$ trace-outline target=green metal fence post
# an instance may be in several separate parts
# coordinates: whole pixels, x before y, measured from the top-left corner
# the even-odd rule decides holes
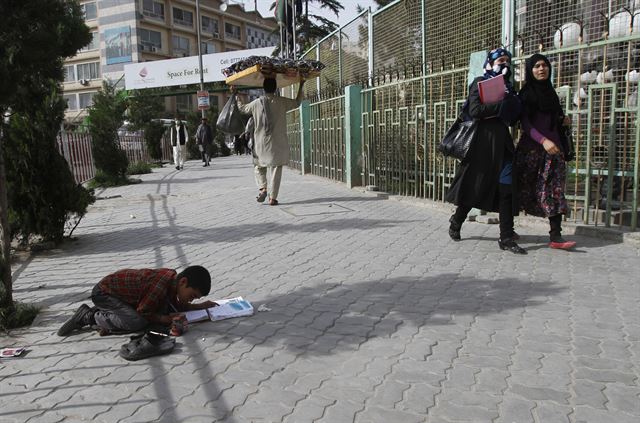
[[[310,103],[307,99],[301,102],[300,109],[300,138],[301,146],[300,144],[301,152],[301,171],[302,175],[311,173],[311,133],[310,126],[311,122],[310,117]]]
[[[362,115],[361,88],[359,85],[350,85],[345,88],[345,125],[344,132],[345,140],[346,183],[349,188],[362,185],[361,172],[362,174],[362,159],[361,128]]]

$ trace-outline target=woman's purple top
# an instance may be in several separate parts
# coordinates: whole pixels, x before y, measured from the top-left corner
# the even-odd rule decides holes
[[[562,149],[562,144],[559,129],[560,127],[558,123],[551,129],[551,121],[554,117],[548,113],[539,112],[529,118],[526,109],[522,116],[521,121],[523,132],[522,141],[529,139],[534,141],[542,145],[544,137],[555,143],[558,148]]]

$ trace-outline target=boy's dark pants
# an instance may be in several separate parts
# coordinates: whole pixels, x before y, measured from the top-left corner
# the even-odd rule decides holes
[[[97,326],[112,332],[116,331],[121,332],[134,332],[142,330],[148,325],[148,321],[143,317],[131,306],[118,298],[103,292],[97,284],[93,289],[91,298],[97,309],[94,316]]]

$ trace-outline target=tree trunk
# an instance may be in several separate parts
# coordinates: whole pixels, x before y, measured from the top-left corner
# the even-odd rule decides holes
[[[13,307],[12,286],[12,280],[10,258],[10,231],[8,221],[8,203],[6,173],[4,160],[3,147],[4,139],[3,135],[4,117],[4,111],[0,109],[0,278],[2,282],[0,289],[0,308]]]

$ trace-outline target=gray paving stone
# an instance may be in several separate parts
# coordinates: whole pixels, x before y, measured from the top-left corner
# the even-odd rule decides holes
[[[497,410],[489,410],[483,407],[462,406],[451,403],[438,403],[437,406],[430,410],[429,415],[434,421],[439,421],[472,422],[491,422],[500,416]]]
[[[628,386],[616,384],[607,384],[603,392],[608,401],[605,405],[609,409],[619,411],[634,416],[640,415],[640,388],[637,386]]]
[[[348,398],[343,400],[337,400],[331,405],[325,408],[323,416],[317,421],[326,423],[339,422],[350,422],[354,421],[357,414],[361,411],[365,409],[365,404],[351,401]]]
[[[385,408],[377,406],[367,407],[363,412],[356,414],[355,422],[378,422],[382,423],[393,422],[405,422],[410,423],[414,422],[419,423],[425,421],[425,416],[417,415],[398,410]]]
[[[335,403],[335,401],[329,401],[321,397],[309,397],[297,403],[293,411],[284,417],[283,422],[287,423],[310,422],[318,420],[322,418],[327,407]]]
[[[536,401],[553,401],[562,404],[567,403],[571,394],[565,391],[561,391],[554,389],[528,386],[516,384],[514,384],[510,387],[509,392],[520,396],[526,399]]]
[[[576,396],[575,403],[578,405],[587,405],[593,408],[605,409],[605,403],[608,401],[604,394],[604,390],[607,386],[603,383],[582,379],[577,379],[573,388]]]
[[[637,416],[633,416],[615,411],[609,410],[604,410],[592,408],[588,406],[576,406],[574,414],[573,412],[572,417],[576,422],[583,423],[603,423],[607,422],[626,423],[637,423]]]
[[[501,403],[498,408],[499,410],[499,418],[495,421],[504,422],[519,422],[517,423],[534,422],[532,411],[537,406],[535,402],[519,398],[509,395],[505,395]]]

